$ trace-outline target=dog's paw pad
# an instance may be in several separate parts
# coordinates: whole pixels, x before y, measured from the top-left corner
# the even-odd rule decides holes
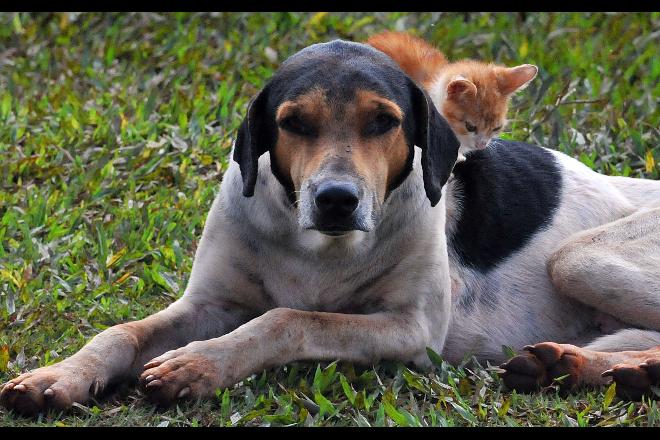
[[[660,359],[650,359],[638,365],[624,364],[618,364],[602,373],[602,377],[611,377],[616,384],[616,392],[618,397],[624,400],[639,401],[646,395],[652,395],[651,386],[660,386]]]
[[[217,375],[207,362],[194,355],[182,353],[181,354],[147,369],[141,374],[139,381],[147,400],[161,406],[166,406],[179,399],[187,398],[200,397],[212,394],[216,387]]]
[[[546,373],[544,366],[536,357],[529,353],[526,353],[512,358],[507,362],[499,366],[505,371],[500,374],[505,383],[508,388],[520,391],[527,392],[536,390],[545,384],[547,380]]]
[[[92,392],[98,392],[102,385],[93,386],[90,382],[99,383],[68,370],[55,366],[47,366],[22,375],[6,383],[0,391],[0,404],[5,407],[20,414],[29,416],[38,414],[51,408],[60,409],[65,409],[69,407],[75,402],[83,403],[88,400]]]
[[[526,353],[514,357],[499,367],[506,371],[500,374],[506,386],[511,389],[525,392],[534,391],[551,384],[555,378],[563,378],[559,384],[564,388],[571,388],[579,381],[580,370],[584,360],[577,350],[573,350],[571,346],[565,346],[550,342],[546,342],[525,347]]]
[[[653,359],[648,359],[640,366],[645,369],[651,380],[652,384],[656,385],[660,385],[660,358],[655,358]]]

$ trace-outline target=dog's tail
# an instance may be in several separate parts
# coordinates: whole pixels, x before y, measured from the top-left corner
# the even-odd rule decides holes
[[[385,53],[398,63],[402,70],[417,82],[426,87],[429,86],[436,77],[439,70],[448,62],[444,55],[437,49],[424,40],[404,32],[387,31],[371,36],[365,43]]]

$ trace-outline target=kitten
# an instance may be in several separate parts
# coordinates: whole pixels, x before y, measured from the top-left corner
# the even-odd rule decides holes
[[[458,161],[465,160],[464,154],[470,151],[484,149],[496,135],[500,133],[505,125],[509,99],[512,94],[526,87],[531,80],[537,75],[538,69],[535,65],[527,64],[509,68],[499,65],[472,60],[463,60],[450,63],[441,52],[424,40],[402,32],[392,32],[388,31],[370,37],[366,43],[385,53],[395,60],[410,77],[424,87],[439,111],[448,122],[461,144]]]

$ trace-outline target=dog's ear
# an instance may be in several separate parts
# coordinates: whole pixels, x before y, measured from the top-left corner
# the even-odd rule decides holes
[[[431,206],[435,206],[441,198],[441,192],[443,185],[447,182],[457,158],[460,143],[446,120],[440,115],[428,94],[411,80],[410,85],[412,98],[413,114],[415,121],[414,143],[422,150],[421,164],[422,164],[424,186],[426,194],[431,203]]]
[[[254,193],[258,170],[258,159],[264,153],[276,142],[275,135],[271,124],[268,119],[266,106],[268,97],[268,85],[249,104],[246,116],[239,128],[234,147],[233,158],[239,165],[243,182],[243,195],[250,198]]]

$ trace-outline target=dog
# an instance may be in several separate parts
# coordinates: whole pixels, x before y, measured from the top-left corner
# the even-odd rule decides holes
[[[266,368],[299,360],[342,360],[371,365],[384,358],[429,368],[427,346],[454,363],[473,356],[480,361],[503,362],[501,373],[507,386],[522,390],[538,389],[560,375],[569,374],[563,385],[603,384],[614,379],[621,395],[636,399],[660,378],[660,182],[603,176],[562,153],[518,142],[501,140],[492,148],[471,153],[453,169],[460,144],[427,95],[388,56],[365,44],[337,40],[307,47],[286,60],[250,104],[233,146],[231,162],[208,216],[185,293],[169,307],[142,320],[120,324],[101,332],[78,352],[63,361],[28,372],[4,384],[0,397],[2,405],[24,415],[86,402],[111,384],[137,377],[149,400],[165,406],[183,398],[212,396],[217,388],[227,387]],[[526,352],[507,361],[500,347],[526,348]]]

